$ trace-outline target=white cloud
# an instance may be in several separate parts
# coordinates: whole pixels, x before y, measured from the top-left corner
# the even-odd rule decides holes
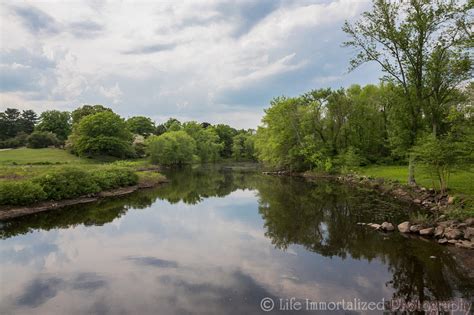
[[[1,34],[0,56],[13,55],[17,50],[39,58],[18,60],[13,57],[1,57],[2,88],[0,92],[0,108],[16,105],[28,106],[40,110],[64,104],[61,108],[71,109],[84,103],[103,103],[111,106],[120,114],[126,116],[137,115],[187,117],[194,119],[205,117],[234,121],[237,127],[247,127],[258,122],[255,115],[260,115],[272,96],[301,93],[313,84],[346,84],[349,79],[345,73],[348,64],[338,61],[346,58],[347,52],[339,49],[343,19],[355,17],[366,6],[365,2],[342,0],[325,4],[308,1],[283,2],[245,1],[229,4],[219,0],[202,1],[158,2],[39,2],[33,1],[22,3],[20,14],[14,5],[0,4]],[[29,67],[34,70],[35,80],[26,86],[21,84],[20,74],[26,82],[32,75],[28,71],[18,72],[13,81],[4,83],[4,65],[11,67],[10,72]],[[37,67],[38,59],[45,63],[51,63],[47,68]],[[317,78],[334,78],[327,81],[313,81]],[[34,34],[36,28],[45,30]],[[32,16],[37,17],[35,21],[27,19]],[[334,32],[334,36],[329,36],[327,32]],[[36,94],[32,99],[32,89]]]

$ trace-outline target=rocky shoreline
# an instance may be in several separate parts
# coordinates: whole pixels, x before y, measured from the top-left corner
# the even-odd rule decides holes
[[[462,222],[451,220],[420,224],[407,221],[401,223],[397,225],[397,230],[401,233],[415,235],[426,238],[430,238],[436,240],[439,244],[448,245],[454,245],[457,247],[467,249],[474,249],[474,218],[470,218]],[[395,231],[395,228],[393,224],[389,222],[383,222],[382,224],[370,223],[363,223],[361,222],[357,225],[365,225],[375,229],[387,232]]]
[[[167,182],[169,181],[165,179],[157,182],[153,181],[147,181],[131,186],[118,188],[113,190],[98,192],[98,193],[76,198],[56,201],[48,201],[39,203],[34,205],[18,207],[0,207],[0,221],[36,213],[62,208],[67,206],[91,203],[104,198],[117,197],[130,194],[140,189],[151,188]]]
[[[403,185],[399,183],[378,178],[376,179],[365,176],[361,176],[353,174],[342,175],[316,174],[308,172],[304,173],[291,172],[287,171],[276,171],[274,172],[265,172],[262,174],[278,176],[295,176],[313,180],[320,178],[336,180],[347,184],[360,186],[372,189],[377,191],[382,195],[389,195],[396,199],[415,204],[422,209],[433,214],[436,219],[431,222],[420,223],[407,221],[400,223],[395,227],[394,223],[388,222],[378,223],[366,223],[360,222],[359,225],[366,225],[378,230],[389,232],[397,230],[401,233],[431,239],[443,245],[453,245],[459,248],[468,249],[474,249],[474,218],[469,218],[462,222],[457,220],[446,220],[446,216],[442,214],[446,212],[455,202],[454,197],[447,195],[438,195],[434,189],[427,189],[423,187]]]

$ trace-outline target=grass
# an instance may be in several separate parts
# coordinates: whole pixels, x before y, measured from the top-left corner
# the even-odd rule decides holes
[[[64,164],[91,163],[91,160],[87,159],[83,159],[71,154],[64,150],[52,148],[36,149],[21,148],[9,150],[0,151],[0,165],[13,165],[18,164],[22,165],[29,164],[35,164],[48,163],[53,164],[57,163]]]
[[[62,149],[53,148],[37,149],[20,148],[9,150],[0,150],[0,181],[18,180],[27,179],[42,175],[56,169],[66,166],[72,166],[85,167],[89,170],[97,168],[98,170],[112,162],[118,166],[129,167],[136,169],[147,164],[146,160],[142,159],[130,161],[117,161],[117,159],[108,157],[103,157],[95,159],[81,158],[74,155]]]
[[[361,168],[356,173],[377,178],[382,178],[399,181],[401,183],[406,183],[408,176],[408,166],[369,166]],[[451,193],[468,195],[470,196],[474,196],[474,167],[470,170],[466,170],[453,173],[450,177],[448,188]],[[424,187],[431,188],[438,188],[436,184],[432,179],[427,171],[422,169],[415,169],[415,178],[418,184]]]
[[[464,195],[462,196],[464,206],[459,206],[456,201],[449,209],[447,213],[448,217],[452,219],[462,219],[474,217],[474,168],[470,169],[456,172],[451,175],[448,185],[448,193],[451,195]],[[407,182],[408,174],[408,166],[369,166],[361,168],[356,173],[377,178],[382,178],[392,180],[396,180],[403,184]],[[415,170],[415,178],[418,184],[424,187],[438,189],[436,181],[433,181],[428,171],[420,168]]]

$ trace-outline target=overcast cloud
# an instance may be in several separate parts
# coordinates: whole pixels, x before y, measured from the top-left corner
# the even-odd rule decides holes
[[[294,96],[314,88],[347,86],[353,83],[375,83],[380,75],[375,66],[369,65],[347,74],[349,58],[353,52],[340,46],[346,37],[340,29],[345,19],[353,19],[370,6],[369,2],[345,0],[333,1],[278,1],[274,0],[234,1],[205,0],[201,1],[161,1],[137,2],[92,0],[80,2],[1,1],[0,8],[1,45],[0,50],[0,110],[10,107],[31,108],[39,112],[49,109],[71,110],[83,104],[104,104],[123,116],[146,115],[159,122],[173,116],[180,119],[227,123],[240,128],[256,128],[271,98],[280,95]]]

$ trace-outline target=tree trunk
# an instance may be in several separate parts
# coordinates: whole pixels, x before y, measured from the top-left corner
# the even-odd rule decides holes
[[[415,176],[415,172],[414,174],[415,168],[415,159],[412,153],[409,157],[408,176],[408,184],[413,186],[416,185]]]

